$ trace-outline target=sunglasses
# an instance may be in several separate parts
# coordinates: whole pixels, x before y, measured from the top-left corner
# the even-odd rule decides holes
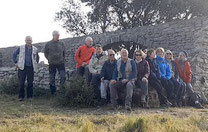
[[[167,53],[167,55],[173,55],[171,53]]]
[[[141,54],[137,54],[134,56],[143,56]]]
[[[116,54],[109,54],[109,56],[114,56]]]

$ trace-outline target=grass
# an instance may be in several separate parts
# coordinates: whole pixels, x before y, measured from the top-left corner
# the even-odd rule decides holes
[[[19,102],[16,96],[12,96],[1,94],[0,97],[0,132],[57,132],[61,131],[66,132],[112,132],[168,132],[193,132],[208,131],[208,109],[202,110],[198,110],[190,107],[188,108],[153,109],[147,109],[133,108],[133,112],[128,112],[123,109],[116,111],[109,109],[109,107],[95,108],[64,108],[56,105],[56,97],[49,97],[35,98],[31,101]]]

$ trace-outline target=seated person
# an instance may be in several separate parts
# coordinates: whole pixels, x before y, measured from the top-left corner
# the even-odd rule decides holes
[[[104,104],[108,102],[107,97],[107,92],[109,88],[109,83],[111,79],[112,81],[113,72],[115,68],[117,60],[115,58],[115,51],[111,49],[109,50],[108,51],[108,60],[106,61],[105,62],[102,68],[101,73],[101,83],[100,87],[101,95],[101,103]]]
[[[179,53],[179,56],[177,60],[175,60],[177,66],[177,70],[178,68],[180,78],[186,83],[186,90],[187,96],[194,102],[192,102],[196,108],[203,109],[205,108],[200,104],[200,103],[196,94],[195,93],[191,84],[192,77],[192,73],[191,66],[187,58],[188,58],[188,56],[187,52],[183,51]]]
[[[144,107],[149,107],[148,104],[148,80],[150,72],[149,64],[148,63],[144,58],[145,57],[145,53],[141,50],[137,50],[136,52],[135,50],[134,57],[135,61],[137,65],[137,80],[135,84],[137,88],[138,87],[141,88],[141,106]]]
[[[171,80],[173,81],[174,87],[174,92],[176,97],[176,101],[175,99],[176,102],[173,102],[173,105],[176,106],[181,106],[182,104],[182,102],[185,97],[185,86],[184,82],[180,79],[177,67],[173,57],[173,53],[169,50],[168,49],[165,53],[165,58],[169,65],[172,72],[172,76]]]
[[[160,47],[161,48],[157,48],[156,51],[156,61],[158,65],[161,77],[161,80],[160,78],[163,87],[165,88],[167,95],[168,100],[172,103],[175,102],[176,98],[175,94],[174,93],[174,85],[172,79],[171,81],[172,75],[172,73],[170,67],[168,63],[164,58],[164,49]]]
[[[126,88],[125,106],[126,110],[127,110],[131,111],[132,95],[133,95],[134,83],[136,79],[137,70],[135,61],[129,58],[128,57],[128,52],[126,49],[122,49],[121,52],[121,57],[117,62],[114,70],[112,79],[110,82],[110,92],[111,102],[114,109],[116,109],[118,106],[117,99],[118,101],[118,93],[119,89],[123,89]]]
[[[160,103],[161,106],[166,107],[170,107],[172,104],[168,101],[167,97],[163,94],[163,87],[160,81],[161,77],[158,66],[155,60],[155,50],[153,49],[151,49],[147,51],[147,55],[146,60],[148,61],[150,68],[149,83],[150,86],[154,88],[155,88],[155,89],[157,92]]]
[[[101,70],[105,61],[108,59],[107,53],[103,51],[103,50],[100,44],[98,44],[95,46],[96,52],[92,57],[90,60],[89,65],[89,70],[92,75],[91,86],[92,86],[94,90],[95,98],[99,100],[97,101],[100,101],[100,90],[99,88],[101,80],[100,76]]]

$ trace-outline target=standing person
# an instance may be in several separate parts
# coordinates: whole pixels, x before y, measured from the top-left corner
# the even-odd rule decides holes
[[[34,72],[37,72],[37,65],[39,61],[39,57],[37,48],[33,46],[32,45],[32,37],[30,36],[26,36],[25,40],[26,44],[22,46],[21,46],[14,52],[13,56],[13,60],[17,69],[18,69],[18,73],[20,89],[19,94],[19,101],[23,101],[25,96],[25,92],[24,88],[26,77],[27,79],[27,99],[31,99],[33,96],[33,86],[34,76]],[[17,60],[17,58],[18,54],[19,56]]]
[[[90,83],[91,79],[91,74],[89,73],[89,69],[88,67],[90,60],[92,56],[96,51],[94,47],[92,46],[93,44],[93,39],[91,37],[87,37],[85,40],[85,45],[79,47],[75,54],[75,60],[77,64],[76,63],[77,73],[78,75],[83,76],[85,75],[85,79],[86,78],[88,83]]]
[[[157,56],[156,57],[156,61],[158,65],[161,77],[161,82],[166,91],[167,95],[169,101],[173,104],[174,101],[175,103],[176,98],[174,92],[174,85],[172,79],[171,81],[172,76],[172,72],[168,63],[164,58],[164,49],[160,47],[161,48],[157,48],[156,51]]]
[[[53,96],[56,92],[56,86],[55,81],[56,71],[57,69],[60,75],[60,85],[62,86],[65,82],[66,78],[65,71],[65,48],[64,43],[59,40],[59,37],[60,35],[58,31],[53,31],[52,35],[53,37],[54,38],[45,45],[44,54],[48,61],[49,65],[50,83],[50,87],[51,93]]]
[[[173,105],[177,106],[175,105],[181,106],[182,102],[185,98],[185,87],[186,87],[183,81],[180,79],[178,71],[176,64],[175,60],[174,62],[173,53],[169,50],[168,49],[165,53],[165,59],[168,63],[172,72],[172,76],[171,80],[173,81],[174,87],[174,94],[176,95],[176,99],[178,100],[174,100],[177,102],[173,102]]]
[[[183,51],[179,53],[179,56],[177,60],[175,60],[177,66],[177,70],[178,68],[180,78],[184,81],[185,84],[186,82],[186,91],[187,95],[192,101],[193,105],[197,108],[202,109],[204,108],[200,103],[196,94],[195,93],[191,84],[192,77],[192,73],[191,66],[187,58],[188,58],[188,55],[186,51]]]
[[[111,79],[112,81],[113,72],[115,68],[117,60],[116,61],[115,55],[115,51],[111,49],[109,50],[108,51],[108,60],[106,61],[105,62],[102,68],[101,73],[101,83],[100,87],[101,93],[101,102],[102,104],[106,104],[108,101],[107,95],[107,91],[110,91],[108,90],[109,88],[109,84]]]
[[[135,61],[129,58],[128,57],[128,52],[126,49],[122,49],[121,52],[121,59],[118,60],[115,67],[113,74],[112,80],[110,82],[110,88],[111,102],[114,109],[117,109],[118,105],[117,101],[118,99],[118,93],[119,89],[123,89],[126,88],[125,106],[126,110],[132,111],[131,110],[131,106],[132,100],[133,90],[135,86],[135,84],[134,84],[136,80],[137,74],[137,69]]]
[[[148,80],[150,72],[149,64],[148,63],[144,58],[146,56],[144,52],[141,50],[137,50],[136,52],[135,50],[134,57],[135,61],[137,65],[137,72],[138,70],[137,77],[136,86],[141,88],[141,103],[142,107],[149,107],[148,104]]]
[[[92,77],[91,84],[94,90],[96,100],[97,98],[98,100],[99,102],[101,98],[100,95],[100,88],[99,88],[101,80],[100,73],[101,75],[101,70],[105,61],[108,59],[107,52],[103,51],[102,46],[99,44],[98,44],[95,46],[96,52],[92,57],[90,60],[89,65],[89,70],[92,75]]]
[[[172,104],[168,101],[167,97],[163,94],[163,87],[160,80],[161,78],[161,77],[160,73],[159,68],[155,60],[155,54],[156,54],[154,49],[151,49],[147,51],[147,55],[146,60],[148,61],[150,68],[149,83],[150,86],[154,88],[155,88],[155,89],[157,92],[159,99],[161,107],[162,106],[166,107],[170,107]]]

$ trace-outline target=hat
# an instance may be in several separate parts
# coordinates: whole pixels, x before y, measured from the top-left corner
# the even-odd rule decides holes
[[[159,46],[156,50],[156,54],[157,53],[159,49],[160,50],[164,53],[164,48],[160,47]]]
[[[168,49],[165,53],[165,54],[170,53],[171,54],[173,53],[169,50]]]
[[[187,59],[188,57],[188,53],[186,51],[182,51],[178,54],[183,54]]]
[[[102,47],[101,44],[96,44],[95,47]]]

